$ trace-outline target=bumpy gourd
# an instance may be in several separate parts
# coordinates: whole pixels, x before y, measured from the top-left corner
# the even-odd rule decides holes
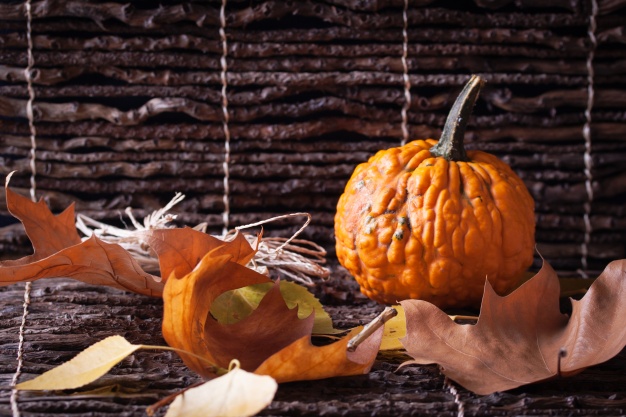
[[[381,151],[356,168],[339,200],[335,220],[336,250],[339,261],[356,279],[365,295],[381,303],[394,303],[406,299],[421,299],[429,301],[443,308],[480,305],[486,277],[499,294],[507,293],[515,287],[533,260],[534,246],[534,202],[523,182],[504,162],[485,152],[464,150],[463,141],[466,124],[483,82],[478,76],[472,76],[452,108],[439,142],[431,139],[413,141],[403,146]]]

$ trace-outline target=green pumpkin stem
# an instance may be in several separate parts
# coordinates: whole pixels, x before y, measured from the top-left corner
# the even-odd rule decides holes
[[[456,100],[448,116],[440,139],[438,143],[429,150],[433,156],[442,157],[451,161],[469,161],[463,143],[466,128],[469,118],[484,82],[478,75],[472,75],[470,79]]]

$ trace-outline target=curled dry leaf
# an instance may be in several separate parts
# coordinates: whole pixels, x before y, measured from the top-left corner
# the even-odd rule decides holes
[[[442,366],[444,374],[476,394],[488,394],[555,377],[559,371],[559,359],[561,348],[567,353],[560,363],[561,375],[570,375],[612,358],[626,346],[626,259],[611,263],[592,285],[586,295],[579,301],[573,301],[571,318],[559,311],[559,281],[553,269],[546,263],[534,277],[507,296],[500,298],[486,282],[479,319],[476,325],[459,325],[450,320],[449,316],[430,303],[415,300],[403,301],[407,323],[407,336],[401,340],[408,353],[419,364],[437,363]]]
[[[146,295],[161,296],[163,286],[160,279],[143,271],[129,253],[120,246],[103,242],[94,236],[82,243],[74,225],[74,213],[73,205],[57,216],[53,215],[43,201],[36,203],[6,188],[7,206],[12,214],[22,222],[34,248],[34,254],[17,260],[0,262],[0,286],[25,281],[31,281],[43,278],[68,277],[92,284],[109,286]]]
[[[245,265],[253,258],[255,250],[241,233],[237,233],[232,240],[227,242],[202,232],[187,227],[178,229],[156,229],[144,231],[142,235],[144,240],[158,256],[161,277],[165,280],[173,273],[180,278],[190,273],[207,253],[213,251],[214,256],[224,253],[231,255],[238,263]],[[256,241],[260,240],[260,235]]]
[[[278,385],[273,378],[266,376],[260,376],[245,371],[236,366],[228,372],[228,373],[201,385],[190,389],[178,395],[169,407],[165,417],[242,417],[255,415],[270,404],[277,390]]]
[[[193,251],[183,251],[170,247],[161,247],[167,251],[175,250],[180,256],[189,257],[186,261],[192,271],[182,277],[173,272],[166,281],[163,297],[164,303],[163,335],[169,345],[198,355],[221,367],[225,367],[233,359],[238,359],[243,369],[253,371],[262,365],[265,374],[275,377],[274,373],[286,373],[286,368],[299,379],[312,379],[368,372],[374,360],[380,343],[380,335],[372,337],[370,343],[353,355],[346,355],[347,338],[319,349],[310,343],[314,320],[314,313],[303,319],[299,318],[297,308],[290,309],[281,295],[279,282],[273,283],[267,277],[243,266],[253,254],[241,249],[239,241],[224,243],[207,254],[194,266]],[[269,284],[271,288],[260,301],[259,305],[246,317],[232,324],[219,323],[210,313],[216,298],[225,292],[256,284]],[[182,353],[182,358],[187,365],[201,375],[210,378],[215,376],[214,371],[196,357]],[[287,361],[280,371],[271,361]],[[293,378],[284,379],[279,376],[275,379],[281,381]]]

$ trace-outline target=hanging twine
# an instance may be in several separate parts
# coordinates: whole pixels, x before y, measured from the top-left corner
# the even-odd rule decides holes
[[[36,183],[36,152],[37,148],[36,137],[37,134],[34,122],[33,104],[35,99],[35,94],[32,77],[33,68],[35,63],[33,52],[32,25],[32,17],[31,0],[26,0],[24,7],[27,25],[26,31],[27,41],[27,66],[24,71],[27,87],[29,97],[26,106],[26,112],[30,135],[30,141],[29,166],[31,171],[30,182],[30,197],[33,202],[37,202],[36,192],[37,188]],[[17,384],[22,371],[24,351],[24,338],[31,299],[31,292],[32,286],[31,282],[26,282],[24,291],[23,302],[23,312],[18,334],[17,361],[16,369],[11,381],[11,385],[12,389],[10,399],[10,404],[13,417],[20,417],[20,413],[18,403],[19,392],[14,388]]]
[[[446,376],[444,378],[444,387],[453,395],[455,404],[457,405],[457,417],[464,417],[465,405],[461,398],[460,394],[457,389],[453,382]]]
[[[597,0],[591,0],[591,13],[589,18],[588,35],[590,42],[590,46],[586,61],[587,77],[587,105],[584,113],[585,117],[585,121],[582,132],[585,143],[584,162],[585,187],[586,193],[586,200],[583,206],[584,210],[583,221],[584,219],[584,239],[581,245],[581,268],[578,272],[583,278],[587,278],[589,248],[593,231],[590,218],[592,210],[592,204],[594,199],[593,186],[593,171],[591,127],[595,93],[594,88],[594,71],[593,64],[595,53],[597,47],[596,30],[596,19],[598,11]]]
[[[405,101],[401,111],[401,128],[402,134],[401,145],[405,145],[409,141],[408,118],[408,111],[411,105],[411,95],[410,93],[411,85],[409,76],[407,59],[408,53],[408,0],[404,0],[403,17],[403,28],[402,32],[403,38],[403,44],[401,60],[403,69],[404,93]]]
[[[225,30],[226,24],[225,12],[227,0],[222,0],[219,19],[220,23],[219,34],[222,46],[222,55],[220,59],[221,67],[221,74],[222,90],[221,88],[222,104],[224,141],[224,160],[223,165],[224,179],[223,177],[224,191],[223,198],[224,210],[222,215],[223,219],[223,233],[224,237],[228,233],[230,220],[230,140],[231,138],[229,126],[229,122],[230,118],[228,108],[227,85],[227,71],[228,73],[227,58],[228,48]]]

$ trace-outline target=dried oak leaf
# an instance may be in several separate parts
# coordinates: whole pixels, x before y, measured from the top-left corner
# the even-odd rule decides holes
[[[22,222],[25,231],[30,240],[34,250],[33,254],[17,260],[4,261],[1,265],[10,266],[27,264],[47,257],[63,249],[82,243],[75,227],[74,203],[57,215],[53,214],[42,199],[35,203],[29,199],[16,193],[7,187],[12,174],[9,174],[6,179],[5,187],[7,208],[10,214]]]
[[[572,300],[573,310],[570,318],[559,311],[559,281],[553,269],[546,262],[536,275],[509,295],[501,297],[486,283],[478,322],[474,325],[460,325],[455,323],[442,311],[430,303],[416,300],[402,301],[406,313],[407,336],[401,341],[416,364],[436,363],[442,366],[444,374],[469,390],[484,395],[555,377],[559,374],[559,356],[563,349],[566,355],[560,361],[560,375],[567,376],[610,359],[622,350],[626,344],[626,260],[613,261],[591,286],[586,295],[579,301]]]
[[[103,242],[94,236],[82,243],[74,225],[74,210],[72,205],[59,215],[53,215],[42,200],[36,203],[10,190],[7,185],[6,190],[7,206],[10,212],[23,223],[26,232],[34,248],[34,254],[20,259],[0,262],[0,286],[9,285],[17,282],[32,281],[44,278],[68,277],[91,284],[109,286],[146,295],[161,296],[163,286],[159,278],[144,272],[128,252],[119,245]]]
[[[207,366],[208,361],[220,367],[226,367],[233,358],[239,360],[243,369],[253,371],[258,368],[260,373],[271,376],[279,382],[291,380],[315,379],[341,375],[351,375],[368,372],[375,358],[382,335],[382,330],[359,347],[354,354],[348,355],[346,349],[347,339],[322,347],[314,347],[310,341],[314,320],[314,313],[303,319],[298,318],[297,308],[289,309],[281,294],[279,282],[273,283],[271,288],[251,314],[234,324],[222,324],[209,313],[216,298],[227,291],[256,284],[273,282],[268,278],[244,266],[254,253],[242,248],[243,240],[226,242],[204,255],[195,266],[197,250],[182,251],[176,248],[178,240],[163,239],[163,234],[156,239],[174,243],[155,249],[160,259],[163,251],[174,251],[178,256],[187,257],[185,262],[192,271],[180,277],[169,265],[162,265],[162,270],[172,271],[166,282],[163,295],[164,303],[163,336],[170,346],[200,355],[204,360],[181,353],[184,362],[192,369],[204,377],[210,378],[215,376],[213,367]],[[275,365],[276,360],[282,364],[281,368]],[[172,259],[169,253],[162,259]]]

